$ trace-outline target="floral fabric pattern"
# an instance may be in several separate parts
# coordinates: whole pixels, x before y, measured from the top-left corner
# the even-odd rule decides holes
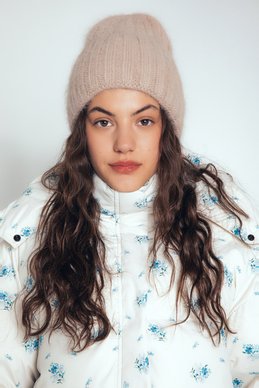
[[[213,248],[224,269],[224,284],[222,290],[222,304],[234,333],[228,333],[224,327],[220,333],[220,344],[213,345],[207,334],[200,329],[192,315],[184,324],[174,325],[185,317],[183,305],[176,313],[175,304],[177,292],[176,284],[179,267],[179,259],[176,253],[172,253],[175,265],[176,281],[170,283],[172,270],[171,265],[159,248],[156,257],[149,257],[149,249],[153,241],[152,208],[156,190],[156,176],[152,177],[142,188],[133,193],[119,193],[114,191],[94,175],[95,197],[100,205],[100,232],[106,237],[107,263],[113,274],[111,284],[107,284],[104,290],[107,313],[114,329],[107,338],[79,352],[71,352],[68,339],[59,329],[49,338],[48,333],[24,341],[22,325],[16,319],[20,314],[20,301],[22,289],[29,291],[33,285],[33,279],[28,270],[28,258],[35,245],[35,235],[41,210],[50,195],[37,179],[24,192],[21,198],[0,213],[0,384],[7,387],[33,388],[51,388],[59,385],[66,388],[187,388],[201,387],[216,388],[242,388],[259,387],[259,284],[258,280],[259,270],[259,223],[254,208],[246,196],[231,180],[226,174],[222,174],[229,196],[252,217],[244,219],[241,230],[237,219],[220,208],[217,197],[202,184],[197,186],[198,205],[200,212],[212,220]],[[199,155],[189,154],[188,159],[198,167],[204,163]],[[198,297],[191,302],[197,312],[200,307]],[[53,309],[58,307],[58,300],[53,299],[50,304]],[[98,332],[93,328],[93,339]]]

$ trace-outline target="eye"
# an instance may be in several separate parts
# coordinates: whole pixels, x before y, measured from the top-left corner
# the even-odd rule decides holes
[[[150,119],[143,119],[138,122],[142,125],[140,126],[149,126],[153,124],[154,122]]]
[[[101,128],[110,127],[112,125],[110,121],[106,120],[98,120],[94,122],[94,125],[98,127],[103,127]]]

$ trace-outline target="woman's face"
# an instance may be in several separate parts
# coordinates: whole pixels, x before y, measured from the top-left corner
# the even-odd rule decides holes
[[[117,191],[122,192],[131,192],[136,190],[143,186],[150,177],[156,172],[159,156],[159,144],[162,131],[162,121],[160,107],[158,102],[150,96],[140,91],[125,89],[110,89],[101,92],[93,98],[88,106],[88,113],[86,123],[86,135],[89,153],[93,167],[98,176],[112,188]]]

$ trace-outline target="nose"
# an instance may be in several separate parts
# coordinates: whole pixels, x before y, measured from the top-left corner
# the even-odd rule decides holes
[[[122,127],[117,128],[115,136],[113,148],[115,152],[121,153],[125,154],[125,153],[134,151],[136,143],[136,141],[133,130],[130,126],[125,125]]]

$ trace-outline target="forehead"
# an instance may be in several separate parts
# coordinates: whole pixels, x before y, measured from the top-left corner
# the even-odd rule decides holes
[[[131,110],[136,110],[145,105],[151,104],[158,108],[160,107],[158,101],[151,96],[143,92],[137,90],[127,89],[108,89],[101,92],[94,96],[88,105],[89,109],[93,108],[95,106],[100,106],[104,107],[108,110],[120,109],[121,108]]]

